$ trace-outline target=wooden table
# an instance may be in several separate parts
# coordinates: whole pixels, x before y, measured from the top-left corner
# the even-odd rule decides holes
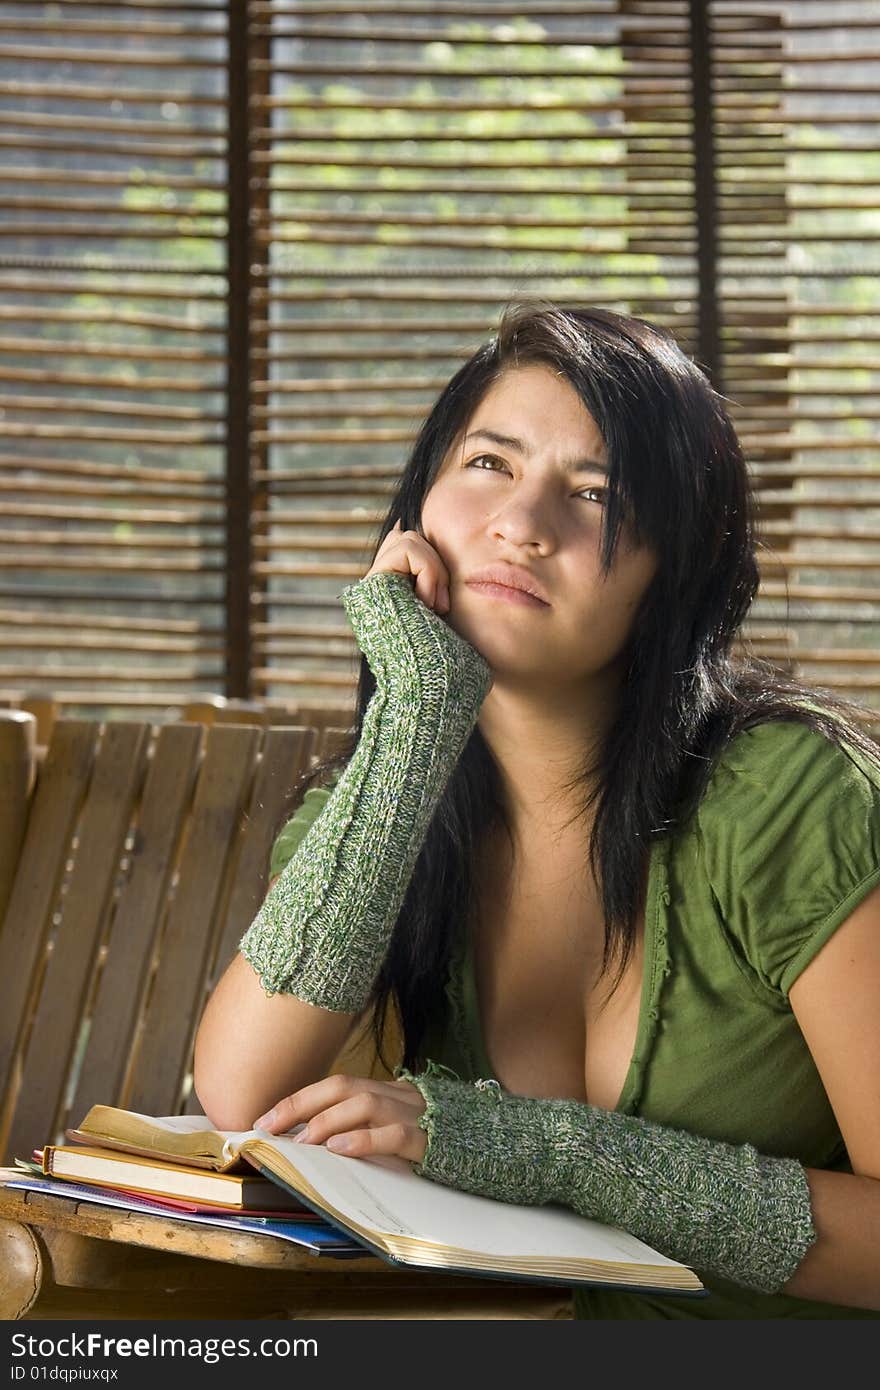
[[[317,1256],[269,1236],[195,1224],[52,1195],[0,1187],[0,1316],[6,1320],[81,1319],[281,1318],[286,1319],[568,1319],[572,1317],[571,1289],[394,1268],[375,1256],[340,1259]]]

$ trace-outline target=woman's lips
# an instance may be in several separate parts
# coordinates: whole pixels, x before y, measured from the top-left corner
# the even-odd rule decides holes
[[[482,581],[467,581],[469,587],[484,594],[488,597],[503,600],[517,604],[547,609],[550,605],[523,590],[494,583]]]

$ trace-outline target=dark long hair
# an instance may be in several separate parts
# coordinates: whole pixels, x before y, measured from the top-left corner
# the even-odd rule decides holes
[[[598,757],[581,768],[569,787],[582,789],[584,812],[596,805],[588,853],[601,890],[605,924],[602,978],[616,958],[615,990],[634,949],[648,843],[686,823],[703,796],[721,751],[734,736],[757,723],[790,719],[807,725],[839,745],[845,741],[880,762],[880,745],[862,728],[865,708],[793,680],[747,653],[730,652],[759,587],[754,502],[742,450],[722,398],[666,330],[640,319],[594,308],[577,310],[534,301],[508,306],[497,331],[451,378],[421,428],[380,531],[376,551],[398,519],[403,529],[420,529],[421,506],[442,462],[494,381],[508,368],[542,363],[563,374],[594,418],[605,442],[609,471],[601,539],[602,573],[607,576],[613,564],[622,521],[629,518],[637,544],[647,544],[659,558],[658,569],[643,598],[623,654],[619,705]],[[427,1024],[441,1007],[455,931],[473,909],[476,854],[487,827],[506,821],[497,766],[477,726],[454,769],[427,832],[370,1003],[375,1046],[383,1064],[382,1038],[389,1000],[396,999],[404,1034],[404,1066],[414,1068]],[[291,794],[290,805],[350,760],[376,680],[361,657],[354,728],[347,748],[310,770]]]

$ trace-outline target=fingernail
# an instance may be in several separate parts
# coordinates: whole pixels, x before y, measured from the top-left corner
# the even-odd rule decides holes
[[[351,1149],[352,1145],[350,1138],[342,1134],[337,1136],[331,1136],[326,1143],[326,1147],[334,1151],[343,1153],[347,1152]]]
[[[275,1111],[274,1108],[257,1119],[254,1123],[254,1128],[269,1128],[275,1123]]]
[[[300,1143],[309,1142],[309,1130],[307,1124],[304,1129],[299,1132],[294,1138],[294,1142]]]

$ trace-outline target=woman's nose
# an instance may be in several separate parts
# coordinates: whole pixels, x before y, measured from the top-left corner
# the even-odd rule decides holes
[[[555,533],[554,524],[548,503],[538,498],[523,498],[511,499],[494,514],[492,526],[496,534],[519,546],[532,544],[544,547],[551,544]]]

